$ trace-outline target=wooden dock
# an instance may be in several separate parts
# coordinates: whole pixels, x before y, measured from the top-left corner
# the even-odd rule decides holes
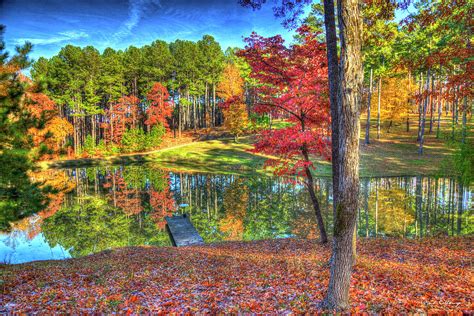
[[[169,217],[165,217],[166,223],[166,228],[170,236],[173,246],[178,247],[200,244],[203,244],[204,242],[202,238],[197,231],[191,222],[186,213],[182,215]]]

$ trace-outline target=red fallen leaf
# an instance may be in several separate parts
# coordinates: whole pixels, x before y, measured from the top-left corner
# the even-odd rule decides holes
[[[131,302],[132,303],[137,301],[138,299],[139,298],[135,295],[133,295],[129,298],[129,302]]]

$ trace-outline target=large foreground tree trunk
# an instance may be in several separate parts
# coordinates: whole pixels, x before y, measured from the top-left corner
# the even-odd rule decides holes
[[[324,309],[343,310],[349,308],[349,290],[353,261],[353,237],[358,207],[359,185],[359,142],[360,126],[359,122],[361,94],[363,75],[361,56],[362,32],[362,19],[358,0],[338,0],[337,5],[341,47],[338,96],[338,105],[340,109],[338,124],[338,161],[333,161],[338,170],[337,192],[334,225],[333,252],[331,262],[329,287],[323,305]]]
[[[338,62],[337,37],[336,29],[334,0],[324,0],[324,17],[326,36],[328,67],[328,75],[330,96],[331,126],[332,131],[331,135],[332,145],[332,168],[333,190],[333,199],[334,213],[335,210],[337,195],[338,172],[337,164],[338,160],[338,131],[340,106],[338,103],[339,75]]]

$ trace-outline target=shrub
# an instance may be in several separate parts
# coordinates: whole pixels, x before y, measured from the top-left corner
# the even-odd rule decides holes
[[[144,132],[141,128],[136,128],[134,129],[130,129],[126,131],[123,135],[121,143],[122,143],[122,147],[121,148],[122,152],[133,152],[145,150],[147,147],[147,137]]]
[[[85,139],[83,147],[83,151],[84,151],[91,156],[96,154],[95,153],[96,149],[96,145],[94,140],[91,135],[87,135]]]
[[[147,149],[157,147],[161,144],[163,140],[163,136],[165,135],[166,130],[162,124],[158,124],[158,125],[153,126],[151,130],[147,135],[147,142],[146,140]]]

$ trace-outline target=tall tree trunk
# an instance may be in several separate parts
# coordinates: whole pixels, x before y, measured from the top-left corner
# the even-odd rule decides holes
[[[339,82],[337,39],[335,17],[335,11],[334,0],[324,0],[324,19],[326,35],[327,58],[328,62],[328,73],[329,89],[330,93],[329,97],[330,101],[331,121],[331,127],[332,131],[331,135],[332,145],[332,168],[333,190],[333,207],[335,213],[337,201],[337,191],[339,179],[338,172],[339,152],[339,148],[338,144],[339,140],[339,120],[340,106],[338,98]]]
[[[212,111],[212,127],[215,127],[216,125],[216,96],[215,83],[213,83],[213,88],[212,92],[213,94]]]
[[[317,221],[319,232],[320,230],[320,242],[325,245],[328,241],[328,240],[321,211],[317,197],[314,190],[314,180],[311,171],[309,167],[304,167],[307,181],[306,185],[308,190],[315,213]],[[306,162],[309,162],[309,155],[305,146],[303,149],[303,155]]]
[[[377,122],[377,139],[380,139],[381,121],[381,99],[381,91],[382,81],[381,77],[379,77],[378,88],[378,103]]]
[[[208,94],[208,84],[206,81],[205,86],[205,90],[204,103],[203,120],[204,126],[205,128],[209,127],[208,116],[208,99],[209,101]]]
[[[426,118],[429,96],[429,89],[430,71],[430,67],[427,72],[426,81],[426,94],[427,94],[424,100],[423,107],[422,111],[423,111],[422,115],[421,124],[421,128],[419,146],[419,155],[422,155],[423,153],[424,135]]]
[[[378,235],[378,201],[379,196],[378,191],[378,179],[376,179],[376,186],[375,207],[375,237],[379,236]]]
[[[73,127],[74,131],[73,135],[74,141],[74,152],[77,156],[78,152],[78,130],[77,117],[75,114],[73,117]]]
[[[457,125],[457,115],[458,101],[457,88],[455,88],[454,91],[454,102],[452,102],[452,133],[451,137],[453,141],[455,138],[455,125]]]
[[[197,128],[197,124],[196,109],[196,99],[197,98],[193,97],[193,126],[195,132]]]
[[[178,128],[178,138],[181,138],[182,126],[182,106],[180,100],[180,95],[178,95]]]
[[[430,121],[429,130],[429,134],[431,134],[433,130],[433,121],[434,103],[434,97],[432,94],[430,97]],[[431,82],[431,90],[433,93],[434,89],[434,84],[435,80],[433,75]]]
[[[466,142],[467,130],[467,107],[468,105],[467,100],[467,96],[464,96],[464,102],[462,112],[463,113],[462,120],[462,143],[464,143]]]
[[[365,143],[366,145],[370,144],[370,124],[371,104],[372,89],[373,81],[373,70],[371,67],[370,72],[370,79],[368,96],[367,113],[366,129],[365,134]]]
[[[443,104],[444,100],[439,99],[438,102],[438,114],[437,123],[436,138],[439,139],[440,135],[440,121],[442,113],[443,108]]]
[[[422,190],[422,177],[417,175],[416,180],[416,212],[415,217],[416,221],[420,224],[420,232],[419,234],[421,238],[422,236],[422,225],[423,221],[422,214],[422,205],[423,201]]]
[[[363,31],[359,0],[339,0],[337,5],[341,47],[338,96],[338,104],[341,110],[338,122],[338,142],[337,147],[339,155],[337,163],[338,173],[337,192],[334,227],[333,251],[331,260],[330,279],[326,296],[323,304],[324,308],[339,310],[347,309],[349,305],[349,294],[350,280],[354,258],[353,247],[354,230],[356,225],[359,193],[359,164],[360,106],[363,77],[363,72],[361,56],[362,36]]]
[[[458,186],[458,204],[457,223],[457,235],[459,235],[461,234],[462,222],[463,206],[464,188],[461,182],[461,179],[459,179]]]
[[[422,95],[423,81],[423,75],[421,72],[420,76],[419,89],[419,96],[420,96],[418,104],[418,127],[417,142],[419,142],[421,137],[421,128],[422,112],[422,108],[423,100],[421,96]]]
[[[97,143],[96,130],[96,115],[93,115],[91,116],[92,134],[93,143],[94,147],[95,147]]]

